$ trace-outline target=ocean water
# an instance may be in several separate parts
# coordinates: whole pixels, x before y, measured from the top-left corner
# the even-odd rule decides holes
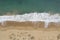
[[[36,22],[36,21],[44,21],[45,22],[45,28],[47,28],[48,27],[48,25],[50,22],[54,22],[54,23],[60,23],[60,0],[0,0],[0,23],[2,23],[3,26],[5,21],[18,21],[18,22],[24,22],[24,21],[32,21],[32,22]],[[13,14],[13,15],[10,15],[10,14]],[[6,16],[5,14],[7,14]],[[14,15],[15,13],[16,15]],[[2,16],[2,15],[4,15]],[[9,16],[10,15],[10,16]]]
[[[45,12],[49,12],[56,13],[60,13],[60,0],[0,0],[0,16],[2,14],[6,14],[7,12],[11,12],[12,15],[12,12],[18,11],[17,12],[16,14],[22,14],[32,12],[42,12],[40,13]]]

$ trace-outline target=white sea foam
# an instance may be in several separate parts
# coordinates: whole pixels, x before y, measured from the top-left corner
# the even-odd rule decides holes
[[[9,15],[0,16],[0,22],[3,24],[4,21],[18,21],[19,22],[30,21],[34,22],[39,21],[44,21],[45,23],[45,28],[47,28],[49,23],[52,22],[56,22],[54,23],[60,22],[60,15],[58,14],[51,15],[50,13],[39,13],[35,12],[33,13],[26,13],[22,15],[15,15],[7,16]]]

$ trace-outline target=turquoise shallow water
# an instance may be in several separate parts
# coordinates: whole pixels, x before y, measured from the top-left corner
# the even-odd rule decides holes
[[[11,12],[15,10],[16,10],[21,13],[30,12],[51,12],[60,13],[60,0],[0,0],[0,14],[5,14],[5,12]]]

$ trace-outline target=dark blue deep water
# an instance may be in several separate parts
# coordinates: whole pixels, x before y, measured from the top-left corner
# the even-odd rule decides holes
[[[6,14],[4,13],[9,12],[18,11],[19,13],[20,15],[20,13],[31,12],[49,12],[60,13],[60,0],[0,0],[0,14]]]

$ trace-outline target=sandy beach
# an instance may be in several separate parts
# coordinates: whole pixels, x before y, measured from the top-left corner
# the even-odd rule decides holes
[[[34,22],[36,23],[28,22],[20,22],[10,21],[6,21],[4,26],[3,27],[0,23],[0,40],[59,40],[60,38],[60,26],[59,28],[60,25],[58,25],[55,23],[50,23],[48,26],[48,28],[44,28],[44,22],[36,22],[38,23]],[[59,23],[58,22],[58,24],[59,24]]]
[[[0,40],[60,40],[60,0],[0,0]]]

